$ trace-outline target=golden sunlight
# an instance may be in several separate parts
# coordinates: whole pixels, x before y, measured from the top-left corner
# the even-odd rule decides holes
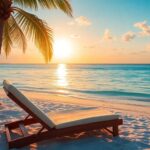
[[[68,39],[58,39],[60,40],[56,40],[54,43],[54,57],[58,58],[59,59],[64,59],[71,56],[73,51],[73,47],[71,41]]]
[[[68,85],[67,78],[67,69],[65,64],[59,64],[57,70],[58,84],[57,82],[58,86],[59,86],[63,87]]]

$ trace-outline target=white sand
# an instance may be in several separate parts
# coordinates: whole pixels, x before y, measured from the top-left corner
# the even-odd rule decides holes
[[[102,130],[101,132],[95,131],[88,133],[82,133],[57,139],[50,140],[31,145],[30,147],[25,147],[21,149],[26,150],[33,149],[44,150],[102,150],[150,150],[150,107],[141,106],[137,105],[125,104],[120,104],[115,102],[97,101],[86,100],[67,97],[57,96],[52,96],[48,94],[34,93],[24,92],[28,97],[44,111],[47,113],[62,113],[81,110],[86,111],[94,109],[99,109],[108,110],[114,113],[122,116],[124,123],[120,128],[120,136],[114,138],[106,134]],[[8,150],[4,131],[4,124],[13,120],[21,118],[26,115],[21,109],[6,97],[2,90],[0,93],[0,104],[1,102],[0,109],[0,150]]]

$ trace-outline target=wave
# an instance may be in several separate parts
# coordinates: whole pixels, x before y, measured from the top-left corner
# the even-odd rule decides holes
[[[145,65],[141,64],[137,65],[131,65],[133,64],[128,65],[124,64],[125,65],[121,64],[114,64],[116,65],[112,64],[103,64],[99,65],[101,64],[91,65],[93,64],[89,65],[83,65],[77,64],[79,65],[68,65],[66,66],[70,69],[77,69],[82,70],[80,69],[93,70],[120,70],[129,71],[133,70],[138,71],[150,71],[150,65],[148,64],[143,64]]]
[[[90,96],[107,96],[118,97],[122,98],[120,97],[125,97],[129,99],[136,100],[141,99],[146,100],[150,102],[150,94],[146,93],[129,92],[123,91],[117,91],[101,90],[103,91],[95,90],[81,90],[77,89],[61,88],[50,88],[52,89],[47,88],[43,88],[33,87],[26,86],[24,87],[20,87],[20,89],[27,91],[41,92],[44,93],[58,94],[69,95],[83,95],[83,94],[88,96],[92,95]]]
[[[108,91],[104,90],[106,91],[102,90],[104,91],[89,90],[82,90],[72,89],[68,89],[66,90],[71,91],[77,93],[82,93],[90,95],[94,95],[99,96],[97,95],[102,96],[107,96],[122,97],[128,97],[133,99],[134,97],[135,99],[140,98],[149,99],[148,101],[150,101],[150,95],[150,94],[146,93],[139,93],[133,92],[119,91]]]
[[[90,94],[96,94],[100,95],[98,94],[103,95],[101,94],[108,95],[112,95],[110,96],[115,95],[119,95],[120,96],[121,95],[130,96],[134,95],[132,96],[148,97],[150,98],[150,94],[144,93],[129,92],[121,91],[101,91],[97,90],[99,91],[93,90],[84,90],[70,89],[66,89],[68,90],[76,92],[78,92]]]

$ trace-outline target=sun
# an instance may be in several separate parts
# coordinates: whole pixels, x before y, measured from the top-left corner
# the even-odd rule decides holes
[[[73,49],[71,41],[68,39],[57,39],[56,41],[55,39],[54,46],[54,56],[59,59],[62,59],[70,57],[72,55]]]

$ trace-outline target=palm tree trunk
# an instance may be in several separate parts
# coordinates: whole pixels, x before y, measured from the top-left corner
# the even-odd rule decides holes
[[[3,21],[0,20],[0,55],[1,53],[2,43],[3,31],[4,24]]]

